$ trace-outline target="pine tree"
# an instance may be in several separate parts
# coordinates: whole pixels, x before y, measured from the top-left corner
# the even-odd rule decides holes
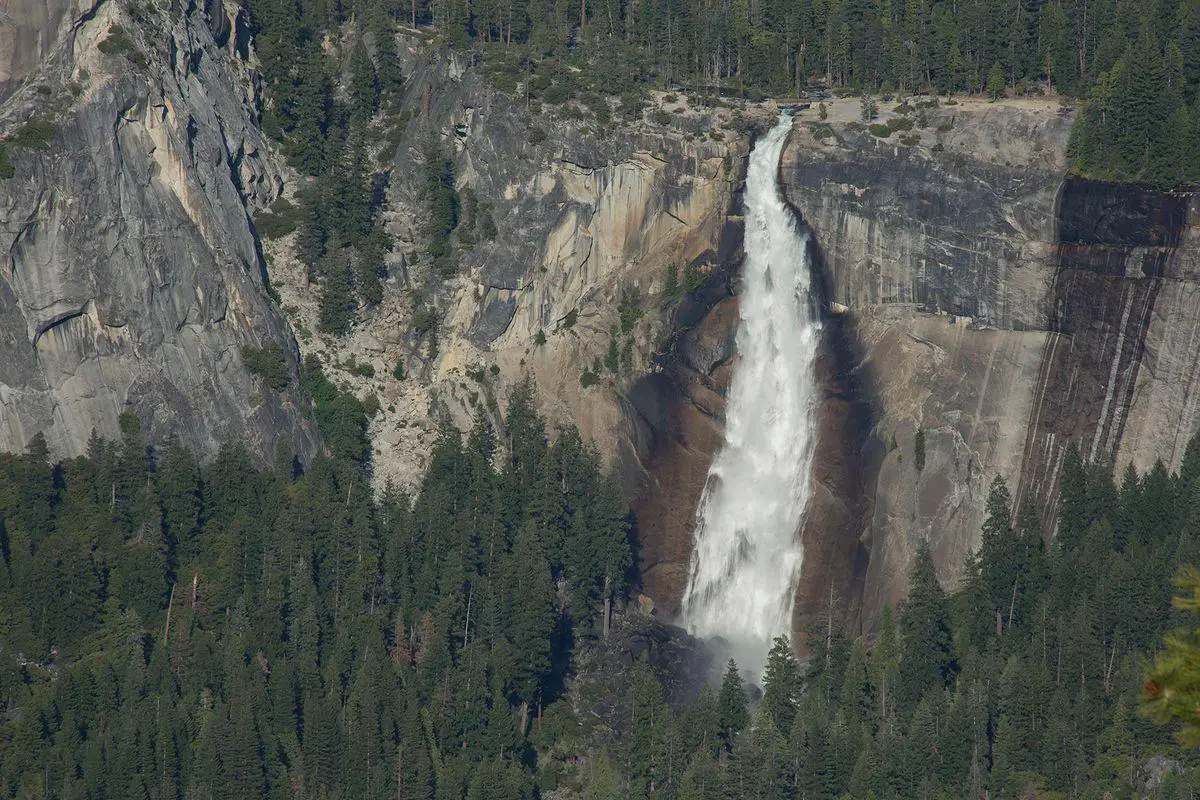
[[[550,641],[555,622],[554,592],[549,566],[542,551],[535,526],[529,521],[520,529],[508,567],[504,571],[508,578],[503,630],[512,648],[512,674],[506,678],[513,696],[520,702],[531,703],[537,698],[540,688],[550,669]]]
[[[356,126],[365,126],[374,115],[378,107],[380,92],[380,81],[363,40],[359,38],[353,46],[349,57],[351,121]]]
[[[881,614],[878,639],[874,651],[871,665],[873,673],[874,683],[878,690],[879,708],[878,712],[880,720],[887,720],[897,705],[899,678],[899,670],[902,658],[902,645],[898,629],[890,606],[885,605]]]
[[[736,738],[749,722],[748,704],[743,681],[735,661],[731,658],[728,663],[717,700],[718,736],[726,750],[731,749]]]
[[[289,136],[290,154],[297,168],[308,175],[318,175],[324,172],[328,162],[326,147],[326,136],[329,126],[331,99],[330,84],[327,65],[320,48],[311,47],[302,48],[296,68],[296,84],[292,92],[295,99],[294,111],[295,125]]]
[[[763,693],[762,706],[778,731],[790,731],[796,714],[801,685],[799,665],[792,651],[789,639],[784,635],[775,638],[768,656],[763,676]]]
[[[1058,513],[1058,527],[1055,538],[1061,548],[1068,549],[1078,546],[1084,530],[1088,527],[1092,518],[1089,508],[1087,493],[1087,480],[1079,450],[1075,443],[1071,442],[1065,452],[1059,486]]]
[[[726,795],[723,790],[720,770],[717,763],[707,748],[701,748],[693,754],[681,778],[678,800],[722,800]]]
[[[374,43],[379,87],[382,98],[385,103],[391,103],[397,101],[404,88],[404,80],[399,67],[399,59],[395,44],[395,32],[391,20],[383,13],[375,13],[370,16],[370,25]]]
[[[909,592],[901,618],[901,627],[903,639],[898,693],[901,703],[911,706],[919,700],[928,687],[943,686],[952,679],[957,670],[949,626],[949,617],[946,598],[937,577],[928,543],[923,541],[918,547],[910,576]]]
[[[325,275],[321,284],[320,311],[320,326],[322,331],[338,336],[343,335],[349,331],[353,322],[354,303],[350,279],[350,268],[342,255],[330,257]]]
[[[1005,80],[1004,71],[998,62],[992,65],[988,72],[987,79],[987,92],[990,99],[994,101],[999,99],[1005,95]]]

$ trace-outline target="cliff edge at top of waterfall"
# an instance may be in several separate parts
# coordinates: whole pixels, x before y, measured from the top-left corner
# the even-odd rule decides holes
[[[892,102],[878,102],[875,116],[865,120],[863,112],[864,98],[835,98],[816,103],[797,113],[796,142],[813,149],[856,148],[869,144],[890,150],[893,157],[943,158],[949,160],[968,158],[976,162],[1009,167],[1025,166],[1061,172],[1067,171],[1066,145],[1077,108],[1068,100],[1043,97],[1007,98],[991,101],[980,97],[940,98],[920,96]]]

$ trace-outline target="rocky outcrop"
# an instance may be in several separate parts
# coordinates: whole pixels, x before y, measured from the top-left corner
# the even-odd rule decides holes
[[[133,411],[152,440],[175,434],[203,455],[211,455],[223,440],[237,440],[268,460],[281,440],[303,457],[314,451],[316,436],[294,390],[277,395],[245,370],[240,348],[281,341],[294,370],[296,350],[281,313],[269,298],[250,213],[280,192],[280,172],[258,130],[254,79],[230,32],[246,22],[215,3],[181,15],[149,5],[127,11],[114,3],[103,3],[41,30],[55,45],[0,108],[0,129],[11,138],[33,120],[54,125],[44,147],[12,149],[16,175],[0,183],[0,334],[6,356],[0,361],[0,450],[20,450],[35,433],[44,432],[56,457],[82,452],[92,430],[115,437],[119,413]],[[118,33],[124,30],[122,46],[98,46]]]
[[[967,100],[957,105],[914,109],[909,119],[924,118],[904,137],[876,138],[857,122],[857,102],[835,102],[825,123],[809,111],[786,150],[781,173],[788,198],[814,232],[832,302],[846,311],[847,330],[858,349],[857,372],[871,413],[865,484],[871,510],[862,525],[848,530],[871,552],[862,588],[864,618],[869,624],[882,606],[902,598],[917,542],[930,539],[940,573],[947,583],[958,578],[966,553],[976,547],[989,483],[999,473],[1019,497],[1035,504],[1052,528],[1054,485],[1067,441],[1077,441],[1087,458],[1146,469],[1159,457],[1173,466],[1200,419],[1195,384],[1200,308],[1196,303],[1195,199],[1185,196],[1066,178],[1065,148],[1072,114],[1052,103],[1024,101],[990,104]],[[918,430],[924,433],[923,464],[915,451]]]
[[[483,73],[457,54],[439,52],[404,34],[397,39],[407,83],[393,119],[401,121],[394,151],[382,152],[379,162],[390,175],[385,223],[396,244],[381,304],[363,311],[357,328],[340,341],[315,334],[300,346],[331,363],[370,363],[374,376],[337,375],[362,395],[376,393],[382,408],[372,423],[376,481],[415,486],[443,419],[466,431],[481,414],[499,427],[511,388],[528,375],[533,380],[551,429],[572,423],[635,488],[641,480],[640,452],[628,398],[637,377],[656,367],[655,355],[671,331],[670,319],[660,313],[668,265],[694,265],[704,275],[716,269],[747,143],[729,129],[729,110],[687,110],[677,103],[669,125],[651,121],[649,114],[604,125],[580,104],[534,110],[486,83]],[[423,178],[425,151],[431,137],[452,161],[459,197],[492,214],[496,236],[457,234],[458,273],[446,279],[436,275],[428,257]],[[290,239],[268,245],[272,281],[303,327],[316,332],[317,305]],[[414,330],[414,297],[437,317],[436,348]],[[615,327],[619,359],[617,371],[602,363],[593,385],[583,385],[582,376],[607,359]],[[397,359],[407,364],[403,381],[392,377]]]

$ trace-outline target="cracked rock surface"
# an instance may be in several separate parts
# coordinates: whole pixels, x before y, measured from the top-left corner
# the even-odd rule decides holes
[[[14,176],[0,183],[0,450],[21,450],[38,431],[44,433],[56,458],[82,453],[94,428],[101,436],[116,436],[119,413],[134,412],[151,441],[175,434],[202,456],[211,456],[224,440],[238,441],[266,461],[284,440],[303,458],[314,451],[317,437],[294,392],[272,393],[242,365],[241,347],[281,341],[294,369],[297,352],[283,317],[265,292],[263,264],[249,215],[280,192],[281,176],[258,130],[253,77],[236,47],[246,21],[215,3],[191,7],[184,15],[150,7],[131,11],[105,1],[89,9],[67,9],[58,21],[47,18],[39,36],[51,43],[39,64],[14,71],[0,113],[0,132],[9,137],[32,119],[52,122],[57,130],[45,149],[13,149]],[[133,39],[143,61],[102,53],[97,46],[119,24]]]

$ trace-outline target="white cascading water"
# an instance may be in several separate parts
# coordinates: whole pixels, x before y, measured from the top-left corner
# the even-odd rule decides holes
[[[772,638],[790,631],[794,586],[804,556],[798,531],[810,494],[810,474],[815,440],[813,414],[818,395],[813,371],[821,325],[812,300],[806,237],[783,200],[776,182],[780,154],[793,120],[784,113],[775,127],[756,144],[750,156],[745,190],[745,256],[736,342],[738,355],[727,404],[725,442],[714,459],[698,509],[690,577],[682,603],[689,631],[704,638],[720,637],[728,641],[740,668],[753,675],[760,676]]]

